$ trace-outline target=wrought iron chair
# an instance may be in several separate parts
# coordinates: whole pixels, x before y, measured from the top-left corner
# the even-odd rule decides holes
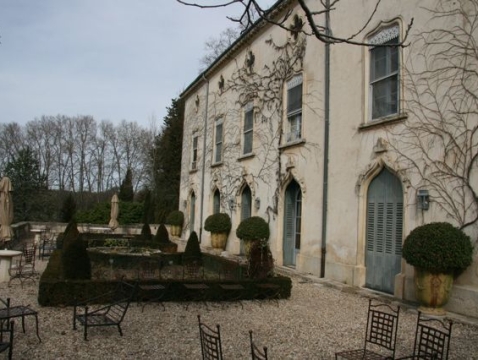
[[[8,359],[10,360],[12,359],[13,347],[14,325],[14,321],[3,320],[1,321],[0,322],[0,353],[5,351],[8,350]]]
[[[16,260],[9,270],[10,279],[9,280],[8,287],[14,279],[19,279],[23,289],[23,282],[26,280],[31,279],[34,283],[35,281],[34,277],[40,274],[35,270],[36,246],[27,246],[23,248],[22,253],[19,260]]]
[[[73,329],[76,330],[76,323],[79,322],[84,328],[84,340],[87,340],[88,330],[89,327],[93,327],[116,326],[121,336],[123,335],[121,327],[121,324],[129,307],[130,303],[136,294],[137,288],[137,283],[133,285],[125,282],[118,282],[117,289],[113,292],[104,294],[98,297],[89,299],[84,302],[84,304],[92,303],[96,303],[99,298],[111,298],[110,302],[106,305],[94,310],[90,310],[88,305],[84,305],[83,311],[80,314],[77,309],[80,307],[80,303],[76,301],[75,302],[73,313]]]
[[[199,329],[200,335],[200,339],[202,355],[202,360],[223,360],[222,349],[220,331],[220,326],[216,324],[216,330],[201,322],[200,314],[198,317]]]
[[[0,297],[0,306],[2,306],[0,309],[0,322],[9,321],[15,318],[21,318],[22,328],[24,334],[26,332],[25,325],[25,317],[29,316],[33,316],[35,319],[36,335],[41,343],[41,339],[39,335],[38,316],[38,312],[28,306],[19,305],[11,306],[11,302],[10,298],[5,299]]]
[[[204,269],[201,265],[199,261],[187,261],[183,266],[183,279],[188,279],[193,280],[204,279]]]
[[[369,301],[365,340],[363,348],[338,352],[335,355],[336,359],[342,358],[347,359],[387,359],[394,358],[395,354],[396,341],[399,315],[400,307],[394,308],[387,304],[377,303],[370,299]]]
[[[50,234],[44,238],[42,240],[40,246],[40,256],[41,260],[44,260],[45,258],[50,256],[56,249],[56,237],[57,237],[56,233],[52,232],[50,232]]]
[[[396,359],[423,359],[444,360],[448,359],[449,349],[450,344],[452,327],[453,323],[449,320],[442,320],[434,318],[427,318],[419,311],[415,336],[413,354]]]
[[[252,360],[268,360],[268,358],[267,347],[263,346],[262,351],[253,341],[253,339],[252,330],[249,331],[250,339],[250,343]]]

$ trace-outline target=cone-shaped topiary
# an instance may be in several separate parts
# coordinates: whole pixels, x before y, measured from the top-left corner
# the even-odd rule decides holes
[[[463,271],[472,263],[473,249],[470,239],[464,232],[450,224],[445,222],[436,222],[416,227],[405,239],[402,251],[402,255],[407,263],[420,269],[428,271],[432,273],[439,273],[459,275]]]
[[[76,223],[75,226],[69,226],[64,234],[63,243],[63,248],[61,253],[62,271],[63,277],[66,279],[91,279],[91,265],[87,250],[86,242],[83,241],[76,227]]]
[[[183,255],[183,263],[198,261],[201,261],[202,257],[199,241],[197,234],[194,230],[190,235],[187,242]]]
[[[150,230],[150,225],[147,223],[146,223],[142,226],[141,233],[141,239],[144,241],[150,241],[152,236],[151,229]]]
[[[160,224],[160,225],[157,230],[154,240],[157,243],[164,243],[162,244],[170,243],[169,234],[164,224]]]
[[[270,235],[269,224],[261,217],[257,216],[253,216],[246,219],[241,222],[236,230],[236,235],[239,239],[244,240],[258,240],[267,241]]]
[[[158,247],[162,252],[169,253],[173,253],[177,252],[177,244],[173,242],[169,239],[169,235],[167,230],[164,224],[162,224],[159,226],[153,241],[153,245]]]
[[[62,249],[66,246],[66,242],[70,239],[75,239],[78,235],[79,237],[79,232],[77,228],[77,224],[75,220],[71,220],[68,224],[63,233],[60,233],[57,238],[57,249]],[[67,234],[69,234],[68,238]]]

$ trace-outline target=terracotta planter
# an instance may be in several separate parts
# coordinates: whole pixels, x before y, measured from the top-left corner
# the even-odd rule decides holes
[[[228,236],[228,233],[211,233],[211,245],[213,248],[225,250]]]
[[[421,305],[418,309],[426,314],[439,315],[441,316],[447,314],[443,307],[447,304],[453,284],[453,275],[449,274],[434,274],[422,269],[415,268],[415,276],[416,296]]]
[[[170,225],[170,230],[171,236],[173,236],[180,237],[182,232],[182,226],[176,225]]]

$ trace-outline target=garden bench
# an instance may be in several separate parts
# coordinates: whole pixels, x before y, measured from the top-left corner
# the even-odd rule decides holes
[[[113,294],[104,294],[98,297],[86,300],[85,304],[93,303],[99,298],[103,298],[106,296],[113,296],[112,302],[95,310],[90,310],[88,305],[82,305],[84,308],[82,313],[78,313],[77,308],[81,306],[75,301],[73,317],[73,329],[76,330],[76,326],[77,320],[84,328],[84,340],[87,340],[88,327],[95,327],[116,326],[121,336],[123,335],[122,333],[121,324],[125,316],[130,304],[136,293],[138,284],[131,285],[125,282],[119,282],[117,289]]]

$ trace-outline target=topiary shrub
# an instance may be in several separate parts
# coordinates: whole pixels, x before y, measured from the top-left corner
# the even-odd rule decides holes
[[[204,230],[214,233],[229,233],[231,229],[232,225],[231,220],[228,214],[224,213],[218,213],[210,215],[206,218],[205,223]]]
[[[160,225],[157,230],[154,240],[157,243],[164,243],[162,244],[170,243],[169,234],[164,224],[160,224]]]
[[[270,235],[269,224],[261,217],[257,216],[253,216],[246,219],[241,222],[236,230],[236,235],[239,239],[244,240],[258,240],[267,241]]]
[[[436,222],[420,226],[411,231],[409,235],[405,239],[402,251],[402,257],[411,265],[423,270],[433,273],[445,273],[458,275],[462,272],[472,263],[473,249],[470,239],[464,232],[450,224],[445,222]]]
[[[154,236],[153,242],[154,246],[156,246],[163,252],[169,253],[173,253],[177,252],[177,244],[171,241],[170,241],[168,232],[164,224],[161,224],[158,228],[155,237]]]
[[[63,248],[61,253],[62,273],[63,278],[68,279],[91,279],[91,265],[87,250],[87,245],[85,241],[83,241],[76,227],[77,226],[69,226],[63,237]]]
[[[182,227],[184,222],[184,213],[181,211],[177,210],[170,212],[166,219],[165,223],[169,225],[180,226]]]
[[[202,260],[202,255],[201,251],[198,237],[196,232],[194,230],[190,235],[187,242],[183,255],[183,264],[189,263],[192,262],[197,262]]]
[[[248,260],[248,274],[250,278],[255,279],[262,279],[273,276],[274,262],[272,254],[268,245],[264,245],[261,241],[252,241],[251,246],[249,253]]]
[[[146,241],[150,241],[152,237],[151,228],[150,230],[150,225],[147,223],[146,223],[142,226],[141,233],[141,240]]]
[[[58,249],[63,249],[66,245],[68,241],[68,239],[76,239],[77,236],[79,236],[79,232],[77,228],[77,224],[75,220],[71,220],[66,227],[63,233],[60,233],[57,238],[56,247]]]

